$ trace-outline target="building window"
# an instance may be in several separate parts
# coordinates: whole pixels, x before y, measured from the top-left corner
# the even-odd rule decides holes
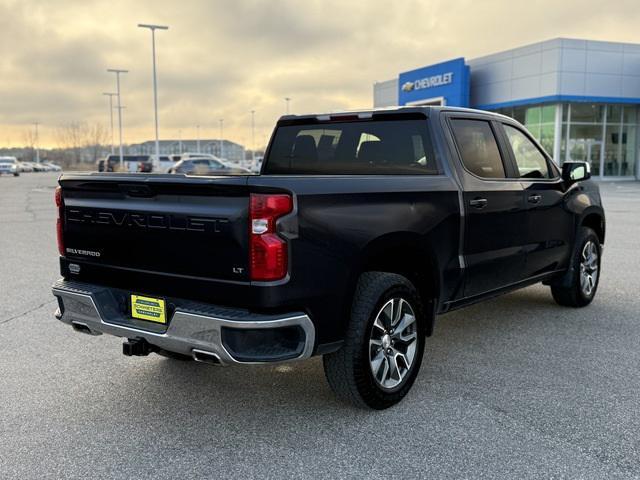
[[[549,155],[553,157],[555,118],[557,105],[552,104],[550,105],[539,105],[521,106],[501,109],[497,112],[515,119],[522,124],[523,124],[532,135],[542,146]]]
[[[568,160],[591,162],[592,175],[603,177],[632,177],[636,175],[639,151],[638,136],[638,105],[604,104],[573,102],[560,105],[531,105],[500,109],[498,112],[511,117],[522,123],[539,142],[548,153],[553,156],[556,109],[562,109],[562,120],[558,164]]]
[[[629,177],[635,175],[638,152],[637,134],[638,130],[637,119],[637,105],[572,103],[564,105],[568,115],[563,117],[561,152],[562,161],[577,160],[591,162],[592,175],[604,177]]]

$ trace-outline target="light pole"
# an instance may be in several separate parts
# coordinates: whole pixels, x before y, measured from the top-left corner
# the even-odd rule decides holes
[[[117,96],[118,100],[117,106],[118,112],[119,138],[119,147],[120,169],[122,172],[124,169],[123,149],[122,126],[122,107],[121,103],[120,82],[120,74],[124,73],[128,73],[128,70],[116,69],[109,69],[106,71],[117,74],[116,75]]]
[[[220,158],[223,159],[224,159],[223,145],[223,125],[224,119],[219,119],[220,131],[220,147],[219,152],[220,150]]]
[[[284,99],[286,103],[286,114],[289,115],[289,106],[291,98],[289,97],[285,97]]]
[[[151,24],[138,24],[138,27],[150,29],[152,36],[152,51],[153,73],[154,104],[155,134],[155,159],[153,163],[154,169],[159,167],[160,152],[159,145],[159,132],[157,92],[156,58],[155,47],[155,30],[168,30],[168,26],[155,25]]]
[[[114,96],[118,95],[115,93],[103,93],[104,96],[108,96],[109,98],[110,121],[111,137],[111,152],[112,156],[115,152],[114,151],[114,134],[113,111],[113,96]]]
[[[255,110],[251,110],[251,122],[252,142],[251,140],[252,146],[251,145],[252,150],[252,168],[255,168]]]
[[[39,139],[38,130],[39,122],[34,122],[35,128],[35,143],[36,157],[36,161],[39,165],[40,162],[39,149],[38,142],[39,144]]]
[[[197,125],[197,152],[195,153],[200,153],[200,125]]]

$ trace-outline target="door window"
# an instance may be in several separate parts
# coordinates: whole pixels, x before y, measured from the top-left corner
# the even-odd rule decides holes
[[[505,131],[513,152],[520,178],[550,178],[549,169],[546,158],[531,140],[522,132],[516,128],[509,125],[504,125]]]
[[[505,170],[495,137],[488,121],[472,119],[452,119],[453,133],[461,155],[463,164],[467,170],[480,177],[485,178],[506,178]]]

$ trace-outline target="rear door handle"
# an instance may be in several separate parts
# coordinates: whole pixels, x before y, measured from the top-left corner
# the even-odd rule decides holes
[[[528,198],[528,202],[536,204],[540,202],[542,198],[542,196],[537,194],[533,194],[535,195],[530,195]]]
[[[474,198],[476,199],[470,200],[469,204],[474,207],[478,209],[482,209],[486,206],[488,202],[486,198]]]

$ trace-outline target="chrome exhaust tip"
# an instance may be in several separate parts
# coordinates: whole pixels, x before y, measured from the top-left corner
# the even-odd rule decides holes
[[[101,332],[96,332],[91,330],[87,324],[81,322],[73,321],[72,320],[71,325],[72,327],[75,331],[93,336],[98,336],[102,334]]]
[[[196,349],[192,349],[192,356],[195,361],[216,365],[221,365],[222,363],[219,356],[215,353]]]

